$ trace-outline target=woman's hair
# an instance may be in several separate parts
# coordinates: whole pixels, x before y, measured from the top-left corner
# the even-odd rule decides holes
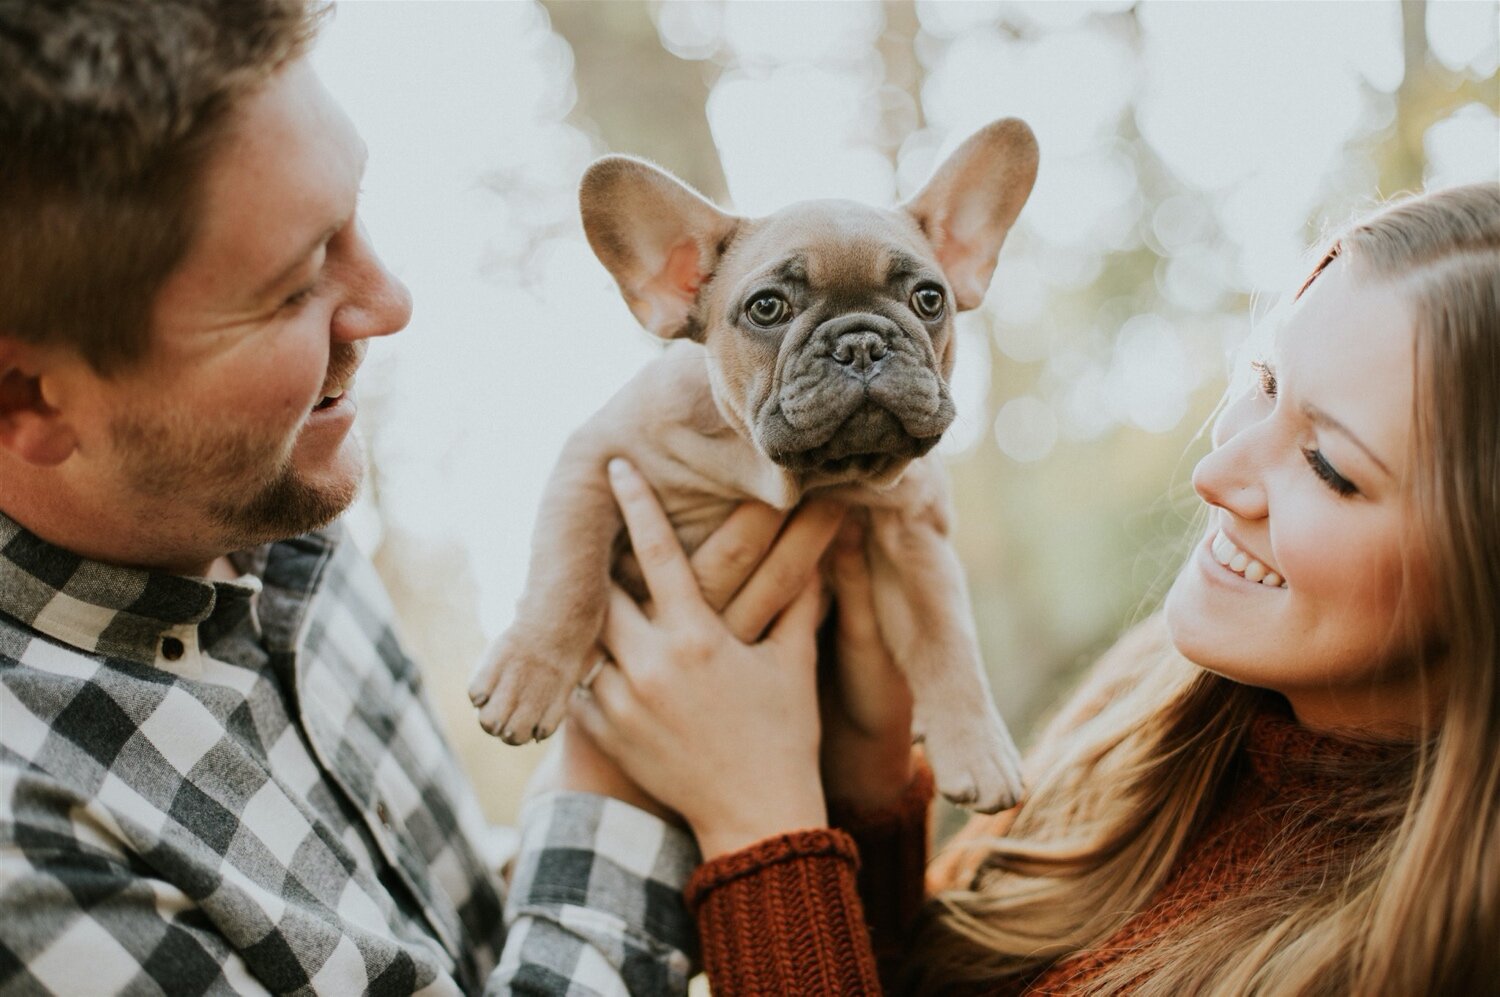
[[[1355,279],[1384,282],[1404,290],[1415,318],[1414,450],[1408,487],[1427,554],[1420,611],[1409,597],[1404,634],[1424,676],[1442,675],[1441,723],[1394,762],[1353,779],[1357,798],[1333,800],[1347,834],[1323,864],[1305,861],[1328,810],[1304,814],[1267,860],[1281,862],[1252,893],[1227,901],[1123,958],[1090,982],[1090,992],[1314,994],[1483,993],[1500,974],[1500,640],[1500,185],[1482,184],[1439,191],[1391,205],[1343,234],[1314,270],[1309,285],[1335,256],[1345,258]],[[1204,671],[1174,653],[1158,615],[1124,637],[1045,735],[1031,765],[1040,778],[1004,837],[979,837],[1003,830],[994,823],[972,825],[934,866],[934,879],[957,885],[931,900],[919,931],[907,989],[924,993],[963,983],[1024,977],[1100,943],[1147,906],[1212,810],[1251,722],[1271,694]]]

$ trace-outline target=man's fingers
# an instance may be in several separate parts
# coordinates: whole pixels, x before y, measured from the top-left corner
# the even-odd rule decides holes
[[[610,484],[622,513],[635,557],[640,567],[654,604],[663,613],[678,612],[703,602],[695,577],[672,527],[649,485],[641,475],[624,458],[613,458],[608,465]]]
[[[716,613],[723,609],[766,555],[786,519],[785,513],[761,502],[745,502],[738,506],[718,529],[714,531],[692,555],[690,562],[707,603]]]
[[[820,558],[837,531],[845,511],[843,504],[827,500],[813,500],[803,505],[793,516],[755,572],[729,604],[723,614],[725,623],[734,635],[744,642],[754,642],[800,590],[805,580],[815,573]]]

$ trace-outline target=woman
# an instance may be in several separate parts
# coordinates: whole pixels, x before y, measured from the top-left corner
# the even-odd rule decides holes
[[[876,634],[856,530],[846,526],[834,548],[838,619],[837,692],[825,690],[820,744],[813,629],[820,614],[816,581],[781,589],[794,597],[764,641],[742,644],[774,612],[715,614],[726,598],[704,597],[643,481],[620,467],[614,484],[651,585],[653,608],[616,597],[605,640],[615,659],[574,706],[579,725],[645,792],[688,822],[705,859],[688,888],[714,993],[871,992],[884,984],[918,992],[1469,994],[1500,986],[1500,411],[1500,187],[1479,184],[1418,197],[1382,211],[1337,240],[1301,289],[1251,389],[1228,404],[1192,480],[1209,513],[1205,534],[1156,616],[1109,653],[1032,753],[1029,797],[1012,812],[973,820],[932,867],[929,899],[921,894],[930,778],[906,753],[910,701]],[[590,785],[589,747],[574,735],[575,785]]]

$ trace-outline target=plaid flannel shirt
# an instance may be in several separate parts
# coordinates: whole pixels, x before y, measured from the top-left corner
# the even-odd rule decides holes
[[[336,527],[235,556],[237,583],[161,575],[90,562],[52,546],[0,515],[0,993],[413,992],[665,993],[685,990],[691,933],[678,893],[696,856],[685,837],[624,804],[582,794],[557,794],[531,806],[518,867],[527,872],[511,902],[514,925],[501,968],[492,973],[504,939],[498,869],[502,853],[425,701],[418,674],[394,637],[392,612],[373,570]]]

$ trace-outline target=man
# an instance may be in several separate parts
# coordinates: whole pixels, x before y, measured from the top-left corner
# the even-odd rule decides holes
[[[689,869],[658,860],[672,832],[600,797],[564,794],[537,810],[526,895],[511,897],[514,925],[503,971],[493,972],[503,943],[501,857],[424,699],[418,674],[395,640],[388,603],[371,569],[331,523],[352,499],[362,471],[351,389],[368,341],[401,330],[411,314],[408,293],[381,265],[357,219],[364,146],[304,60],[322,12],[296,0],[0,0],[0,992],[458,992],[489,988],[582,993],[627,984],[639,993],[681,988],[688,965],[682,950],[616,918],[564,926],[569,905],[547,893],[552,858],[592,862],[615,907],[675,938],[690,937],[675,892]]]

